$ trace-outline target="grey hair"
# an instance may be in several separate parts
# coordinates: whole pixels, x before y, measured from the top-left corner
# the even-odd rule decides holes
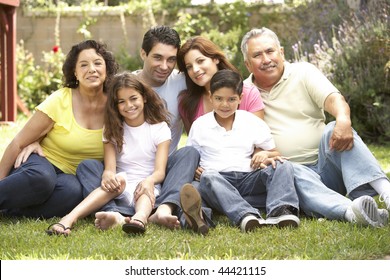
[[[252,38],[254,37],[267,36],[273,39],[277,45],[278,49],[279,48],[281,47],[280,42],[276,33],[269,29],[265,27],[261,27],[263,28],[254,28],[245,34],[242,40],[241,45],[241,49],[244,59],[244,61],[247,61],[248,53],[248,41]]]

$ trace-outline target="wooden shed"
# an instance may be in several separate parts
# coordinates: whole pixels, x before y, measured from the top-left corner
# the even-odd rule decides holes
[[[17,96],[16,73],[16,8],[20,5],[20,0],[0,0],[0,44],[1,50],[0,57],[1,55],[0,68],[0,82],[1,86],[0,88],[1,122],[13,122],[16,120],[17,110]]]

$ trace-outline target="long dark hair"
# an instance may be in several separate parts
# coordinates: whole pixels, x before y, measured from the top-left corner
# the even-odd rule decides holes
[[[123,126],[124,117],[119,113],[118,106],[118,90],[125,88],[132,88],[141,94],[146,103],[144,105],[144,113],[145,121],[150,124],[154,124],[162,122],[166,122],[169,126],[170,122],[170,114],[166,108],[165,103],[153,89],[144,83],[135,75],[126,71],[113,76],[108,92],[108,100],[105,108],[104,125],[104,138],[117,144],[118,152],[122,151],[123,143],[123,135],[124,131]]]
[[[240,72],[229,62],[227,58],[223,52],[218,46],[208,39],[204,37],[199,36],[195,36],[186,41],[183,45],[179,50],[177,60],[177,64],[180,71],[184,72],[186,80],[187,90],[182,91],[179,96],[179,106],[185,114],[181,116],[184,122],[191,124],[194,120],[196,109],[204,92],[205,92],[205,88],[198,85],[192,81],[188,74],[185,63],[184,58],[187,53],[191,50],[195,49],[200,51],[203,55],[212,59],[218,59],[219,63],[217,66],[219,70],[225,69],[229,69],[238,73]]]
[[[63,74],[63,86],[71,88],[78,88],[78,83],[77,79],[75,75],[75,70],[78,57],[81,51],[88,49],[95,49],[96,53],[102,56],[105,61],[106,67],[106,79],[103,84],[103,91],[106,92],[109,84],[111,77],[117,73],[119,67],[112,52],[107,50],[106,44],[92,40],[85,40],[73,46],[67,55],[64,63],[62,68]]]

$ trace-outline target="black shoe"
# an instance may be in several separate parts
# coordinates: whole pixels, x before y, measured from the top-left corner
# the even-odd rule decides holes
[[[271,212],[268,216],[265,222],[269,225],[274,225],[281,228],[282,227],[298,227],[300,223],[300,221],[298,217],[298,209],[295,208],[289,205],[283,205],[279,207],[278,207]]]

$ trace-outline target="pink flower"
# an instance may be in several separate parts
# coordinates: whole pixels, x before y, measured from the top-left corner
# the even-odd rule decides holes
[[[52,49],[53,52],[56,53],[59,51],[59,46],[55,45]]]

